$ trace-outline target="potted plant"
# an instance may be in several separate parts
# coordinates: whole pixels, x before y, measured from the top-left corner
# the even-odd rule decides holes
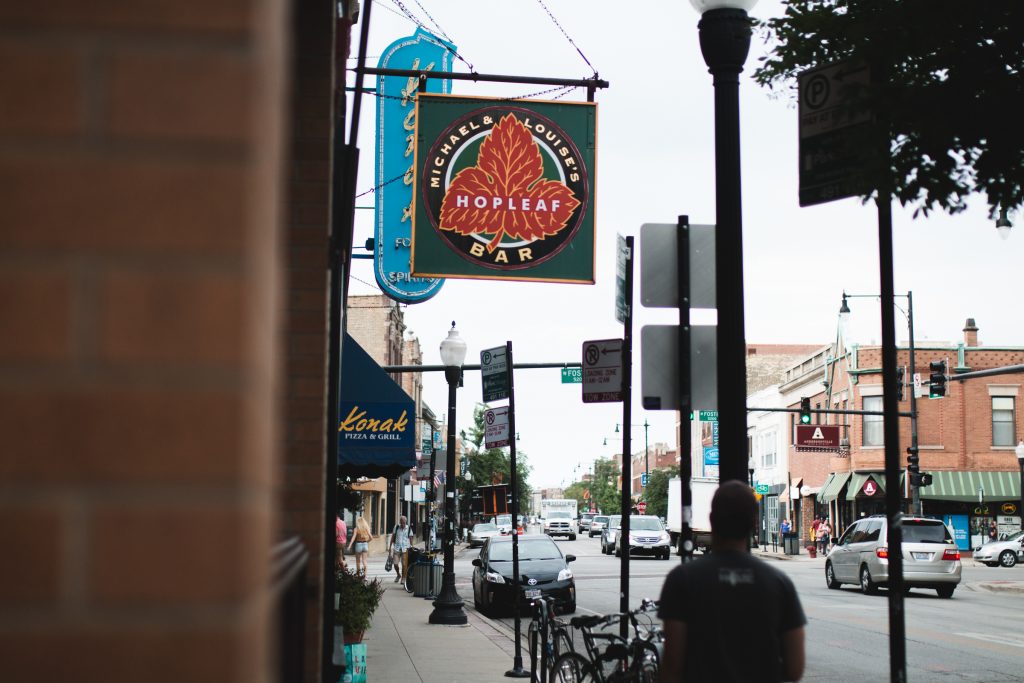
[[[379,604],[385,589],[380,579],[365,582],[357,573],[342,569],[337,572],[335,589],[338,597],[335,622],[342,627],[346,644],[362,642],[364,632],[370,625],[372,616]]]

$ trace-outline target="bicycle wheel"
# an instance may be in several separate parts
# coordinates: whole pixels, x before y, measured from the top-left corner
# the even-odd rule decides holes
[[[659,665],[659,654],[655,645],[649,642],[641,640],[635,640],[631,645],[630,665],[629,669],[630,675],[629,680],[641,683],[656,683],[658,679]]]
[[[588,659],[574,652],[564,653],[557,658],[551,668],[549,680],[555,683],[600,683],[600,679]]]
[[[531,680],[536,681],[540,681],[540,663],[538,646],[539,642],[539,628],[536,621],[531,621],[528,628],[528,645],[530,661],[530,670],[533,675]]]

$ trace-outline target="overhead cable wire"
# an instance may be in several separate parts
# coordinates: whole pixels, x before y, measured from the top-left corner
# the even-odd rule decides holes
[[[597,77],[598,73],[579,47],[576,44],[552,13],[543,0],[538,0],[538,2],[548,15],[552,21],[571,45],[573,46],[584,61],[591,69],[595,78]]]
[[[471,72],[475,72],[475,67],[468,61],[456,50],[451,47],[448,43],[454,44],[455,41],[450,38],[433,19],[427,12],[427,15],[447,42],[441,45],[456,58],[467,66]],[[427,32],[433,34],[434,32],[420,21],[417,16],[407,8],[401,0],[391,0],[397,6],[405,17]]]
[[[499,102],[511,102],[525,100],[552,93],[558,93],[549,99],[556,100],[564,97],[581,86],[558,86],[544,90],[518,96],[503,98],[489,98]],[[370,188],[356,195],[357,198],[375,193],[382,188],[395,182],[405,177],[405,172]],[[403,97],[382,94],[368,89],[364,93],[383,99],[403,100]],[[452,97],[445,97],[446,102],[454,102],[459,100],[458,96]],[[468,102],[479,102],[478,98],[464,100]]]

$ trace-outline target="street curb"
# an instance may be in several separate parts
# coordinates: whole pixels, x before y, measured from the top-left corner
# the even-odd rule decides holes
[[[980,582],[973,585],[990,592],[1008,593],[1017,594],[1024,594],[1024,582],[1018,581],[997,581],[993,582]]]

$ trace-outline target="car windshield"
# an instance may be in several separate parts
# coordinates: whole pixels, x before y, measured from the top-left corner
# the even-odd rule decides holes
[[[621,524],[621,516],[617,515],[608,517],[607,528],[612,529],[616,529],[620,528]]]
[[[604,524],[608,523],[608,517],[604,516],[598,516],[593,518],[593,522]]]
[[[511,526],[512,520],[511,515],[501,515],[496,517],[495,522],[498,525],[506,525]]]
[[[631,530],[654,531],[661,531],[663,528],[659,520],[654,517],[638,517],[636,518],[630,518],[630,524]]]
[[[944,524],[930,521],[904,520],[903,527],[903,541],[907,543],[934,543],[945,544],[953,540],[948,530]]]
[[[497,530],[496,525],[489,523],[484,523],[480,524],[476,524],[473,528],[473,532],[476,533],[488,531],[493,531]]]
[[[553,541],[547,538],[527,538],[518,540],[520,561],[557,559],[561,559],[562,555],[557,546]],[[512,562],[512,542],[491,544],[489,555],[489,562]]]
[[[571,515],[567,512],[562,512],[554,511],[548,513],[547,517],[550,519],[571,519]]]
[[[586,513],[585,512],[582,516],[583,521],[584,520],[590,520],[594,519],[594,515]]]

